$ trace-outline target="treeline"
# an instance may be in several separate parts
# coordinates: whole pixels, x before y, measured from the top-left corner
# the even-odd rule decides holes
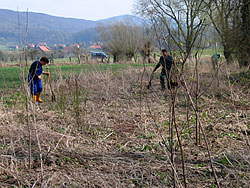
[[[144,58],[144,60],[148,59],[150,63],[150,57],[151,53],[154,49],[154,36],[152,30],[146,26],[142,27],[143,26],[138,26],[132,22],[128,21],[126,22],[115,22],[103,25],[99,25],[99,34],[101,39],[104,43],[104,47],[107,52],[113,56],[113,62],[117,62],[121,59],[125,58],[128,60],[134,59],[136,63],[138,55],[136,54],[141,54]]]
[[[104,42],[106,51],[113,55],[115,62],[123,57],[132,58],[136,58],[136,54],[141,53],[146,58],[150,60],[150,56],[154,48],[167,48],[170,50],[175,50],[177,58],[183,59],[180,61],[185,62],[193,50],[202,49],[209,47],[219,48],[222,47],[224,51],[224,56],[228,63],[235,61],[241,66],[249,66],[250,56],[250,0],[238,0],[234,1],[210,0],[203,1],[195,0],[165,0],[161,1],[153,0],[138,0],[135,12],[147,21],[142,28],[128,20],[127,22],[116,22],[100,25],[99,30],[100,37]]]
[[[10,52],[8,52],[0,50],[0,61],[5,62],[9,61],[12,62],[17,62],[20,57],[21,53],[16,51]]]

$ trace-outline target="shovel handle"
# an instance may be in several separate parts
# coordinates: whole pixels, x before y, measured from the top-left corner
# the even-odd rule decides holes
[[[50,74],[49,69],[50,68],[46,67],[46,70],[48,74],[48,75],[50,79]]]
[[[52,89],[52,85],[51,82],[50,77],[49,75],[48,79],[51,92],[52,96],[52,102],[55,102],[56,100],[55,94],[54,93]],[[49,74],[49,69],[47,66],[46,70]]]

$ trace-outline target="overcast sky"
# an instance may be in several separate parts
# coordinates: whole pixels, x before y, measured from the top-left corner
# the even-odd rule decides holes
[[[92,20],[97,20],[125,14],[131,14],[133,8],[134,0],[0,0],[0,9],[6,9],[17,10],[17,6],[20,11],[26,11],[28,7],[30,12],[37,12],[44,13],[56,16],[68,17],[73,18],[78,18]]]

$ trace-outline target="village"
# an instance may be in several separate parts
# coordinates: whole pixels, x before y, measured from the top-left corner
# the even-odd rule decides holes
[[[47,56],[51,59],[51,63],[54,63],[54,59],[62,59],[67,58],[68,63],[72,63],[74,61],[81,63],[81,60],[86,61],[88,61],[87,57],[90,57],[94,59],[100,59],[101,63],[103,60],[108,58],[108,55],[107,55],[103,52],[104,50],[103,46],[99,43],[95,43],[83,45],[82,43],[77,43],[65,45],[66,44],[55,44],[51,46],[46,43],[39,43],[37,44],[31,43],[25,46],[20,48],[20,45],[5,45],[7,46],[2,45],[0,49],[0,62],[6,62],[1,66],[8,66],[8,62],[12,64],[18,61],[18,59],[20,55],[20,51],[25,50],[26,58],[28,60],[35,60],[42,56]]]
[[[42,42],[37,44],[31,43],[24,47],[30,50],[39,50],[42,52],[50,52],[54,50],[62,50],[67,54],[71,52],[76,48],[78,48],[82,47],[82,44],[75,43],[71,45],[69,43],[68,45],[62,44],[55,44],[52,46],[50,46],[46,43],[42,43]],[[87,45],[87,48],[90,52],[95,51],[101,51],[103,47],[98,43],[92,43],[94,44]],[[2,49],[6,50],[7,51],[12,51],[19,50],[20,48],[20,46],[18,45],[2,45]]]

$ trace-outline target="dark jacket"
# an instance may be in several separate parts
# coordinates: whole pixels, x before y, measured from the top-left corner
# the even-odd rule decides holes
[[[165,59],[162,55],[160,58],[159,62],[156,66],[153,71],[156,71],[161,65],[162,69],[162,73],[165,73],[166,75],[166,69],[168,73],[170,72],[172,65],[172,60],[173,62],[172,56],[168,55],[167,55]]]

